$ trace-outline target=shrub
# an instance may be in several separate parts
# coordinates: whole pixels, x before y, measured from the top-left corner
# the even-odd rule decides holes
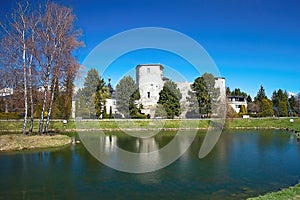
[[[1,120],[6,119],[4,120],[13,119],[20,119],[21,118],[19,114],[15,112],[10,112],[6,113],[2,112],[1,114],[0,112],[0,119],[3,119]]]

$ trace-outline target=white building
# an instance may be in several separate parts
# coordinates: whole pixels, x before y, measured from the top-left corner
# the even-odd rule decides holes
[[[0,89],[0,97],[2,97],[9,96],[13,94],[13,88],[2,88],[4,89]]]
[[[160,64],[142,64],[136,66],[136,80],[137,86],[139,90],[140,96],[140,100],[136,103],[143,105],[142,113],[146,114],[147,116],[149,113],[152,119],[155,115],[155,112],[159,98],[159,94],[163,87],[165,82],[169,80],[168,78],[164,77],[163,73],[164,67]],[[189,96],[188,93],[191,89],[191,83],[187,82],[175,82],[182,95],[180,103],[182,108],[180,118],[185,118],[189,105],[187,98]],[[110,77],[108,86],[112,99],[106,99],[106,113],[110,113],[110,108],[112,108],[112,114],[119,114],[117,108],[116,103],[116,99],[114,99],[114,91],[110,83]],[[225,78],[215,78],[215,87],[220,89],[220,94],[221,102],[225,102]],[[72,116],[75,115],[75,110],[72,111]],[[75,109],[75,103],[72,108]]]
[[[235,111],[235,112],[239,113],[242,105],[244,105],[247,110],[247,101],[245,97],[241,96],[228,96],[227,98],[227,102]]]
[[[140,103],[142,103],[144,108],[142,111],[143,113],[152,115],[150,116],[154,118],[155,111],[159,97],[159,93],[163,88],[164,82],[170,79],[163,76],[163,66],[160,64],[144,64],[136,66],[136,79],[139,90],[141,96]],[[181,118],[184,118],[188,108],[188,100],[187,102],[188,92],[191,90],[190,85],[193,83],[183,82],[175,82],[182,95],[181,101],[180,101],[182,109]],[[215,79],[215,87],[220,89],[220,97],[222,102],[225,102],[225,78],[219,78],[219,77]]]
[[[116,99],[112,99],[113,98],[109,99],[106,99],[105,105],[106,107],[106,113],[108,114],[110,113],[110,109],[112,109],[112,114],[117,114],[118,112],[117,108],[116,107]]]
[[[163,70],[163,66],[159,64],[143,64],[145,65],[140,65],[136,66],[136,80],[139,91],[141,96],[140,101],[142,104],[144,108],[142,112],[146,114],[151,114],[149,115],[154,116],[155,109],[158,101],[159,99],[159,93],[163,88],[164,83]]]

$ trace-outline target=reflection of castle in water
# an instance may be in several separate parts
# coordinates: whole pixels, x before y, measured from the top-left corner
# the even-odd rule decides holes
[[[154,137],[149,137],[151,138],[134,138],[135,142],[134,140],[133,147],[134,147],[133,151],[137,153],[147,153],[159,150],[159,146],[157,142]],[[100,137],[100,148],[101,152],[109,153],[115,151],[117,147],[122,149],[122,138],[118,138],[117,136],[103,136],[105,137]],[[133,139],[132,137],[131,140]]]

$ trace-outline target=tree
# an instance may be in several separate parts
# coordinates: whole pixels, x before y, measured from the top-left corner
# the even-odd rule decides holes
[[[239,114],[241,116],[247,114],[247,110],[245,105],[241,105],[241,106]]]
[[[256,102],[250,102],[249,104],[248,102],[247,109],[248,113],[255,115],[255,114],[259,113],[260,109],[260,105]]]
[[[296,113],[297,104],[296,99],[294,95],[291,95],[288,99],[289,112],[291,116],[296,116],[296,115],[295,111]]]
[[[226,96],[230,96],[231,94],[230,88],[228,87],[226,87]]]
[[[277,106],[278,112],[278,116],[280,117],[284,117],[289,115],[288,109],[287,102],[283,101],[279,101]]]
[[[31,69],[32,63],[32,56],[30,53],[28,45],[28,41],[32,34],[30,30],[30,24],[29,13],[31,12],[28,2],[24,3],[18,3],[17,8],[12,11],[11,17],[7,19],[8,27],[1,23],[0,24],[5,33],[5,37],[2,40],[2,44],[4,44],[6,53],[9,59],[7,61],[6,65],[11,65],[22,66],[22,79],[24,106],[24,118],[22,130],[23,134],[27,133],[26,132],[27,121],[28,113],[28,76],[32,74],[28,74],[28,70]]]
[[[233,96],[241,96],[246,98],[247,97],[247,93],[241,91],[240,88],[235,88],[230,94]]]
[[[261,85],[256,97],[255,96],[254,101],[256,101],[260,102],[264,99],[267,99],[267,97],[265,93],[265,90],[262,85]]]
[[[142,108],[143,110],[143,106],[144,105],[140,104],[138,106],[136,102],[140,99],[140,94],[138,89],[136,89],[130,97],[129,102],[129,112],[130,118],[135,119],[146,118],[146,115],[141,112]]]
[[[49,86],[50,80],[52,80],[52,84],[59,84],[62,78],[63,72],[69,71],[76,69],[69,67],[73,64],[75,60],[73,55],[73,51],[82,46],[82,42],[79,41],[78,37],[80,37],[81,33],[79,30],[74,29],[74,25],[75,17],[71,8],[64,7],[54,3],[46,3],[45,13],[41,19],[42,23],[39,29],[37,29],[38,37],[41,42],[37,45],[41,48],[36,48],[42,52],[37,54],[37,59],[41,67],[45,69],[44,80],[44,88],[45,90],[44,97],[46,100],[47,96],[46,92],[47,90],[45,86]],[[51,91],[50,102],[48,106],[48,114],[45,127],[44,128],[44,132],[47,133],[51,115],[52,108],[54,100],[54,91]],[[42,113],[40,123],[39,131],[41,134],[41,129],[43,125],[42,117],[43,113]],[[42,111],[45,107],[45,103],[48,102],[44,100]],[[78,69],[77,67],[76,73]]]
[[[191,86],[192,91],[189,91],[189,96],[188,100],[190,103],[190,107],[192,112],[199,113],[200,115],[204,115],[208,117],[212,110],[212,107],[214,103],[218,103],[216,102],[220,94],[219,88],[215,88],[215,79],[213,75],[208,73],[204,73],[201,77],[196,78]]]
[[[135,82],[131,76],[124,76],[116,86],[116,103],[118,111],[123,114],[123,116],[127,117],[136,118],[144,118],[144,116],[141,112],[141,109],[137,107],[137,103],[136,103],[140,98],[140,94],[136,86]]]
[[[167,118],[172,119],[176,116],[179,116],[181,112],[180,107],[180,100],[182,96],[179,89],[177,87],[176,83],[175,83],[172,81],[167,81],[164,85],[162,90],[160,91],[159,96],[158,104],[162,105],[163,109],[166,111],[167,117]]]
[[[299,114],[297,115],[300,116],[300,92],[295,98],[295,105],[294,107],[295,111]]]
[[[266,98],[265,98],[261,100],[260,107],[260,112],[257,114],[261,117],[272,117],[274,114],[273,109],[273,105],[272,101]]]
[[[247,103],[251,103],[252,101],[252,99],[250,95],[248,95],[246,99]]]
[[[161,104],[157,104],[155,111],[155,117],[158,118],[167,118],[167,114],[166,110],[165,110],[163,105]]]
[[[93,68],[88,71],[84,81],[84,85],[82,89],[83,90],[78,91],[78,95],[81,99],[82,97],[86,108],[87,106],[89,114],[88,118],[98,118],[103,117],[105,111],[104,107],[106,100],[109,96],[108,88],[105,85],[104,79],[100,77],[98,71],[94,68]]]
[[[289,110],[288,101],[288,96],[287,92],[282,92],[284,91],[280,89],[277,91],[275,90],[272,95],[272,100],[274,108],[275,112],[276,110],[276,115],[280,117],[284,117],[289,115],[288,108]]]

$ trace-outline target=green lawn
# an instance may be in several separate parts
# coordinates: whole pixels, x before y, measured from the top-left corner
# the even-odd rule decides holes
[[[300,184],[297,184],[297,185],[290,187],[286,189],[283,189],[277,192],[274,192],[268,193],[264,195],[252,198],[247,199],[250,200],[293,200],[300,199]]]
[[[227,119],[226,121],[225,128],[272,128],[287,128],[295,130],[300,131],[300,118],[293,118],[294,122],[290,122],[290,119],[292,118],[257,118],[243,119],[237,118],[239,119]]]
[[[109,129],[118,130],[123,128],[126,129],[136,129],[138,130],[162,128],[168,129],[185,128],[183,129],[195,128],[206,129],[209,127],[210,121],[209,119],[205,120],[181,120],[178,119],[174,120],[104,120],[82,121],[76,123],[71,119],[67,124],[63,124],[62,120],[55,120],[50,122],[50,129],[54,131],[60,132],[69,131],[76,131],[76,129]],[[260,118],[242,119],[227,119],[225,125],[224,129],[232,129],[247,128],[251,129],[262,128],[266,129],[279,128],[285,129],[287,128],[295,130],[300,131],[300,118],[294,118],[294,122],[290,122],[290,118]],[[4,132],[6,131],[15,132],[19,132],[22,128],[23,123],[22,120],[14,120],[10,121],[2,120],[0,123],[0,131]],[[38,131],[38,120],[36,120],[34,124],[34,131]]]

